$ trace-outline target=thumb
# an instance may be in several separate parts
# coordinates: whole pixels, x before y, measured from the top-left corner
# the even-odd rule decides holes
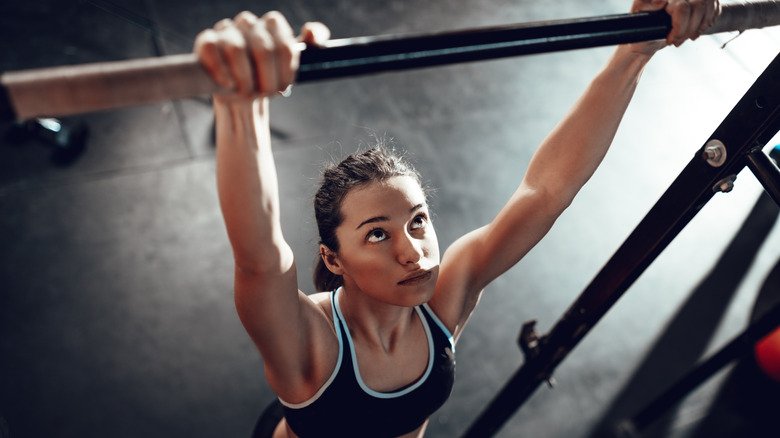
[[[667,6],[668,0],[634,0],[630,13],[635,13],[645,11],[653,11],[663,9]]]
[[[307,22],[302,26],[300,36],[299,34],[298,40],[309,45],[319,46],[324,44],[329,39],[331,34],[329,28],[320,22]]]

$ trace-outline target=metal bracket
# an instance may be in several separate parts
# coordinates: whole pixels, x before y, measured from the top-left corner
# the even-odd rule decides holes
[[[539,355],[539,337],[535,328],[537,321],[535,320],[529,320],[523,324],[522,328],[517,340],[518,345],[524,354],[527,360],[533,359]]]
[[[540,353],[540,347],[545,338],[543,337],[539,337],[535,328],[537,320],[529,320],[523,324],[521,331],[518,337],[517,342],[525,356],[527,362],[531,361],[538,357]],[[552,375],[543,375],[541,380],[545,380],[550,388],[554,388],[556,386],[556,382]]]

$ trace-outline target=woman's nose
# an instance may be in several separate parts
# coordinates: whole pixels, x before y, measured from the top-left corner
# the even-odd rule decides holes
[[[397,249],[396,248],[398,262],[405,265],[408,264],[417,264],[422,258],[424,253],[422,247],[421,241],[412,237],[406,232],[401,238],[396,239]]]

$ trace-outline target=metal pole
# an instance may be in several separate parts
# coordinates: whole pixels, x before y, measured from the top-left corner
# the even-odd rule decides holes
[[[666,12],[660,11],[478,28],[426,34],[372,36],[330,40],[321,48],[307,48],[302,52],[298,83],[417,68],[506,57],[634,42],[664,38],[669,32],[670,20]],[[220,89],[210,78],[193,53],[160,57],[9,72],[0,75],[0,119],[27,119],[37,117],[54,117],[231,91]],[[764,0],[723,6],[722,14],[707,33],[713,33],[780,25],[780,0]]]
[[[652,40],[665,38],[671,28],[671,18],[663,11],[625,14],[567,20],[519,24],[415,35],[394,35],[351,38],[331,41],[322,48],[307,48],[302,54],[298,82],[346,77],[388,71],[401,70],[550,52]]]
[[[731,362],[736,359],[750,353],[757,342],[770,333],[780,325],[780,304],[778,304],[717,352],[698,365],[651,402],[630,420],[630,430],[640,431],[650,425],[661,415],[673,406],[698,386]]]
[[[558,365],[676,236],[711,198],[717,192],[730,190],[737,175],[746,165],[745,155],[750,153],[756,146],[766,144],[780,128],[780,55],[765,70],[660,199],[552,329],[538,340],[538,346],[521,367],[472,424],[463,436],[467,438],[483,438],[493,436],[513,414],[533,393],[540,383],[550,378]],[[726,160],[716,166],[709,163],[704,155],[705,150],[714,140],[723,146]],[[758,98],[764,105],[758,107],[755,103]]]
[[[747,154],[748,166],[770,196],[779,207],[780,205],[780,171],[773,161],[759,148],[758,148]]]

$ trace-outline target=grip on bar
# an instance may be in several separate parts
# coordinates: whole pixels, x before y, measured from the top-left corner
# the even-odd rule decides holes
[[[664,11],[639,13],[479,28],[426,34],[374,36],[331,40],[322,48],[305,49],[302,53],[298,82],[337,78],[382,72],[530,54],[618,44],[663,38],[670,31],[670,18]],[[24,119],[46,116],[54,117],[204,95],[222,91],[210,78],[193,54],[168,56],[11,72],[0,75],[0,119]],[[763,0],[724,5],[722,14],[707,34],[780,25],[780,0]]]

